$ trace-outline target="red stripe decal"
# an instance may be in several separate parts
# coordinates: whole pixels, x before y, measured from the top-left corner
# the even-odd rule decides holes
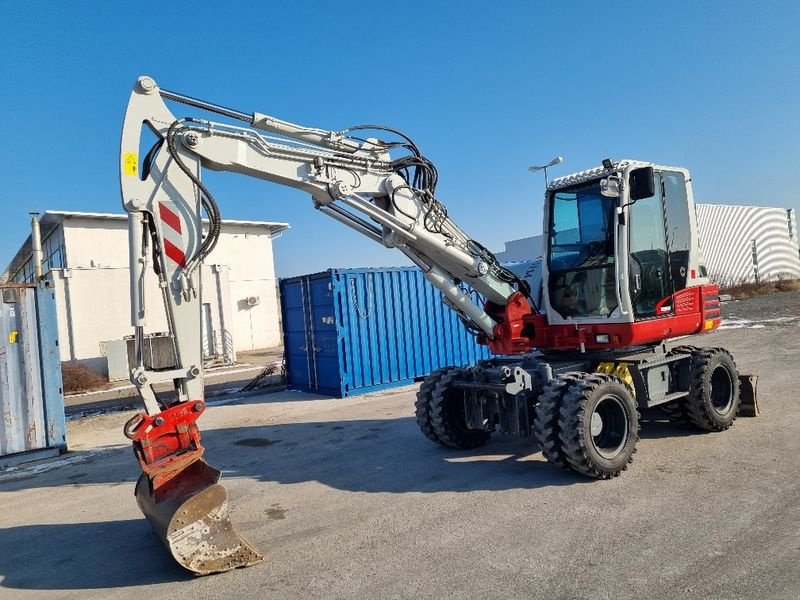
[[[178,233],[182,233],[181,222],[179,216],[174,212],[167,208],[163,203],[159,203],[159,208],[160,216],[163,222]]]
[[[164,238],[164,247],[166,255],[172,260],[180,266],[184,268],[186,267],[186,259],[185,255],[183,251],[168,240]]]

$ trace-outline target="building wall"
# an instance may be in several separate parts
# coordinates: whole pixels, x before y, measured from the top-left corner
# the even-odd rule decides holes
[[[500,262],[513,262],[533,260],[542,256],[544,248],[544,240],[543,235],[536,236],[505,242],[505,250],[495,254],[497,258]]]
[[[277,280],[275,276],[272,242],[265,232],[248,225],[227,224],[223,229],[223,233],[217,246],[206,263],[227,265],[235,335],[235,346],[237,351],[265,348],[280,345],[279,308],[277,292]],[[255,298],[256,305],[248,305],[248,298]]]
[[[127,220],[103,219],[71,216],[65,219],[63,230],[66,268],[52,271],[51,276],[55,282],[61,343],[60,347],[62,360],[80,360],[105,373],[105,342],[131,335]],[[280,345],[279,318],[271,240],[266,226],[223,224],[221,239],[202,270],[203,286],[202,304],[207,304],[213,330],[217,331],[220,342],[223,329],[229,331],[234,352]],[[156,333],[168,331],[161,293],[154,274],[148,270],[145,281],[148,320],[145,333]],[[247,305],[247,297],[258,297],[256,306]]]
[[[748,282],[765,281],[781,278],[800,278],[800,254],[795,211],[791,209],[742,206],[697,204],[697,213],[700,242],[710,277],[719,283],[725,285]]]

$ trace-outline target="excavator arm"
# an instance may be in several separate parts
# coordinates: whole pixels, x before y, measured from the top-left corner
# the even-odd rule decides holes
[[[140,77],[131,94],[123,126],[120,163],[122,203],[129,216],[132,324],[135,330],[136,365],[130,375],[143,400],[144,410],[124,427],[143,471],[135,489],[138,504],[175,558],[185,567],[202,575],[257,563],[262,557],[236,533],[228,517],[226,492],[217,482],[221,473],[205,463],[196,421],[204,410],[200,296],[200,266],[218,241],[221,224],[220,210],[213,196],[201,181],[202,169],[239,173],[308,192],[317,210],[382,245],[402,251],[444,295],[445,301],[494,353],[511,354],[531,349],[533,309],[527,284],[497,262],[494,256],[455,224],[435,196],[437,171],[409,138],[394,129],[361,125],[339,132],[303,127],[259,113],[244,113],[159,88],[150,77]],[[143,348],[147,319],[153,311],[146,301],[151,270],[160,289],[176,359],[173,368],[157,370],[146,364]],[[165,99],[247,124],[242,126],[190,117],[176,119],[165,103]],[[391,133],[395,142],[356,136],[362,129]],[[153,133],[157,141],[143,156],[139,150],[145,127]],[[176,400],[166,401],[159,397],[157,386],[168,383],[174,387]],[[484,305],[473,301],[473,289],[485,299]],[[209,221],[204,229],[203,212]]]

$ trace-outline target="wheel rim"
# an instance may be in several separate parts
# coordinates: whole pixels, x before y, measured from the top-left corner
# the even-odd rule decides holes
[[[733,403],[733,384],[730,372],[724,366],[720,365],[712,373],[710,380],[710,390],[709,395],[712,407],[717,414],[724,415],[729,411]]]
[[[628,415],[622,400],[617,395],[605,395],[597,404],[591,416],[590,429],[592,444],[599,455],[607,459],[614,459],[626,445],[629,435]]]

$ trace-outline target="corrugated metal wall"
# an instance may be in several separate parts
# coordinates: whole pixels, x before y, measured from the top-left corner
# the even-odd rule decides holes
[[[282,280],[280,284],[288,383],[291,388],[341,397],[408,383],[442,366],[471,364],[489,356],[486,347],[478,345],[461,324],[456,314],[442,303],[442,294],[428,283],[417,268],[387,268],[383,269],[342,269]]]
[[[781,278],[800,278],[800,254],[795,210],[791,209],[724,205],[696,204],[701,247],[706,260],[709,275],[718,283],[726,285],[748,282],[765,281]]]
[[[50,282],[42,282],[38,285],[0,286],[0,389],[0,409],[2,416],[0,423],[0,456],[15,455],[36,450],[53,449],[58,451],[66,449],[66,434],[55,299]]]

